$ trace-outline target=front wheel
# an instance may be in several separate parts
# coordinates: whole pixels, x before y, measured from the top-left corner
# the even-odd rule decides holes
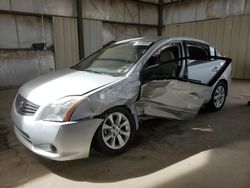
[[[216,85],[216,86],[212,94],[212,96],[210,102],[205,106],[211,111],[217,111],[219,110],[223,108],[221,107],[223,107],[226,100],[227,92],[227,87],[225,83],[221,81]]]
[[[132,142],[134,138],[135,132],[135,125],[133,117],[127,110],[121,107],[117,107],[107,111],[104,115],[104,120],[102,124],[98,130],[97,129],[96,140],[97,148],[101,151],[107,154],[116,155],[121,153],[125,151]]]

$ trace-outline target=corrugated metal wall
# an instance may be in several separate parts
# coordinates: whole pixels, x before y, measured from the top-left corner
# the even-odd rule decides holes
[[[0,10],[8,10],[24,12],[35,13],[44,14],[48,14],[60,16],[76,16],[76,1],[74,0],[0,0]]]
[[[183,1],[179,1],[178,3],[172,3],[165,6],[163,12],[163,20],[164,24],[183,23],[185,22],[198,21],[210,19],[222,18],[227,17],[233,16],[246,15],[250,14],[250,0],[187,0]]]
[[[64,68],[69,67],[75,64],[79,61],[78,41],[77,28],[77,23],[76,19],[72,18],[58,17],[53,17],[53,26],[54,38],[55,50],[56,70]]]
[[[32,44],[35,43],[47,42],[47,47],[49,47],[53,45],[53,41],[52,20],[49,18],[43,18],[43,23],[42,21],[42,17],[24,16],[20,15],[4,14],[0,14],[0,49],[18,49],[31,48]]]
[[[77,23],[76,19],[72,18],[58,17],[53,17],[53,26],[54,36],[55,50],[56,70],[64,68],[69,67],[77,63],[79,60],[78,38],[77,31]],[[103,44],[102,33],[102,22],[94,20],[83,20],[84,41],[84,45],[85,57],[96,51],[101,48]]]
[[[0,50],[0,88],[3,87],[18,86],[34,78],[47,73],[54,70],[54,56],[52,51],[41,51],[19,50],[10,50],[12,51],[4,50]]]
[[[56,65],[56,69],[60,69],[71,66],[79,61],[77,26],[76,15],[77,17],[77,6],[75,0],[55,0],[51,1],[45,0],[0,0],[0,78],[0,87],[5,86],[19,85],[41,74],[54,70]],[[85,56],[87,56],[112,40],[119,40],[144,35],[157,35],[158,13],[157,5],[138,2],[133,0],[82,0],[82,13],[84,36],[84,42]],[[40,43],[46,41],[48,50],[37,53],[32,47],[32,43]],[[44,65],[39,63],[43,57],[47,69],[43,71],[43,67],[39,73],[37,66]],[[48,51],[50,60],[46,65],[47,56],[41,56],[36,54],[44,53]],[[15,64],[23,60],[22,68]],[[159,0],[146,0],[144,1],[157,2]],[[11,82],[4,78],[13,78]],[[25,79],[19,79],[21,74]],[[8,56],[7,61],[4,57]],[[31,64],[28,62],[32,62],[36,65]],[[31,69],[29,66],[36,67]]]
[[[102,48],[103,44],[102,32],[102,21],[88,20],[85,19],[83,22],[84,41],[84,45],[85,57],[86,57],[96,51]]]
[[[193,37],[201,39],[207,41],[211,44],[217,47],[223,56],[227,56],[233,59],[233,65],[232,63],[233,71],[233,77],[243,79],[250,79],[250,14],[245,16],[241,16],[229,17],[225,18],[202,21],[189,22],[180,24],[174,24],[166,25],[165,32],[165,36],[182,36]]]
[[[132,0],[82,0],[83,14],[83,18],[96,19],[109,21],[110,20],[119,22],[138,23],[143,24],[141,23],[148,24],[157,24],[158,22],[158,11],[157,6],[147,5],[149,4],[137,3],[136,1]]]
[[[6,14],[0,14],[0,87],[6,87],[17,86],[22,84],[43,74],[45,74],[55,69],[54,58],[54,54],[50,47],[54,44],[53,38],[52,19],[45,17],[47,18],[29,16]],[[47,43],[48,50],[35,50],[31,47],[33,43],[41,43],[43,42]]]
[[[131,38],[135,38],[141,36],[157,36],[157,29],[153,27],[140,26],[128,25],[117,24],[107,23],[103,22],[103,46],[111,41],[117,41],[126,39]]]

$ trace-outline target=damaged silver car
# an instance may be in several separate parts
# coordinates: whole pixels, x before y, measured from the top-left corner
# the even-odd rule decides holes
[[[198,112],[200,108],[204,105],[211,110],[216,111],[221,109],[225,102],[231,77],[231,59],[222,57],[216,49],[205,42],[200,40],[187,38],[159,38],[138,38],[117,42],[94,53],[71,68],[54,72],[40,77],[26,83],[19,90],[12,107],[12,117],[15,133],[20,142],[35,153],[53,160],[70,160],[88,157],[92,145],[102,152],[110,154],[118,154],[124,151],[132,142],[139,127],[139,119],[143,117],[154,117],[182,120],[193,118]]]

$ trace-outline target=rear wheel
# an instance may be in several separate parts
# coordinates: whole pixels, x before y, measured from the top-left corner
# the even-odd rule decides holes
[[[226,84],[222,81],[220,81],[216,86],[212,94],[212,96],[210,102],[205,106],[211,111],[217,111],[221,109],[223,108],[221,107],[223,107],[226,100],[227,92],[227,88]]]
[[[121,107],[117,107],[107,111],[104,115],[104,120],[102,124],[97,131],[96,138],[96,145],[99,150],[107,154],[115,155],[124,152],[132,142],[134,138],[135,132],[135,125],[133,117],[127,110]]]

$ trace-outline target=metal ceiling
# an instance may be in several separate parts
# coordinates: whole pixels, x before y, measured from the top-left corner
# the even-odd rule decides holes
[[[165,5],[175,3],[181,2],[184,0],[163,0],[161,3],[161,0],[133,0],[140,3],[142,3],[154,5]]]

